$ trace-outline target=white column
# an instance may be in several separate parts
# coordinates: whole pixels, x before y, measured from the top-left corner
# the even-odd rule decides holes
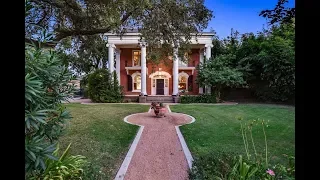
[[[199,50],[200,56],[200,63],[204,63],[204,50],[202,49]],[[199,94],[203,94],[203,87],[199,87]]]
[[[211,57],[211,48],[214,46],[211,44],[207,44],[205,45],[206,49],[206,61],[208,61]],[[206,90],[206,94],[211,94],[211,87],[209,86],[205,86]]]
[[[141,48],[141,95],[147,95],[146,88],[146,79],[147,81],[146,76],[146,49],[147,43],[145,42],[140,42],[139,44]]]
[[[119,84],[120,86],[120,58],[121,50],[120,49],[116,49],[116,71]]]
[[[113,44],[107,44],[108,50],[108,54],[109,70],[110,74],[112,75],[112,74],[114,70],[114,51],[115,45]]]
[[[205,45],[206,49],[206,60],[209,60],[211,57],[211,48],[214,46],[211,44],[207,44]]]
[[[179,59],[178,54],[178,48],[176,45],[173,50],[173,91],[172,95],[178,95],[178,63]]]

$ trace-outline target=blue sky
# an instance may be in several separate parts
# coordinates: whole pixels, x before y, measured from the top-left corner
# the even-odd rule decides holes
[[[262,30],[263,26],[267,27],[267,20],[264,18],[259,16],[259,14],[262,10],[269,9],[273,9],[277,3],[278,0],[205,0],[205,4],[208,9],[212,10],[215,17],[211,19],[205,32],[209,32],[211,28],[215,30],[219,38],[226,38],[230,33],[232,27],[235,30],[239,31],[240,34],[251,32],[255,33]],[[289,3],[286,4],[286,6],[291,7],[295,7],[295,0],[289,0]]]

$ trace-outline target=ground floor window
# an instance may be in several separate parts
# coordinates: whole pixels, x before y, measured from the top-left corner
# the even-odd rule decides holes
[[[188,89],[188,81],[189,75],[186,73],[182,71],[182,72],[179,73],[178,80],[178,89],[180,92],[183,91],[187,91]]]
[[[132,79],[133,81],[132,80],[133,91],[140,92],[141,90],[141,74],[137,72],[133,74],[132,75]]]
[[[187,90],[187,77],[185,76],[179,76],[179,85],[178,86],[179,90]]]

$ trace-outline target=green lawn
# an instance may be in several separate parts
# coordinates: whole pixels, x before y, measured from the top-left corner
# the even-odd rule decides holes
[[[180,112],[188,114],[195,117],[196,121],[193,124],[182,126],[181,130],[190,150],[194,156],[200,156],[205,155],[211,151],[221,151],[237,153],[241,153],[245,156],[245,151],[242,137],[240,129],[240,122],[235,118],[239,116],[244,117],[244,120],[250,120],[259,118],[269,121],[269,126],[266,130],[268,149],[271,164],[276,162],[286,163],[286,159],[282,154],[294,155],[295,143],[295,111],[294,107],[288,107],[268,105],[230,105],[232,106],[223,105],[219,106],[215,105],[174,105],[170,107],[173,112]],[[253,136],[258,152],[263,153],[264,149],[264,138],[261,125],[253,128]],[[253,156],[253,149],[250,147],[251,152]]]
[[[67,109],[70,111],[73,117],[68,124],[68,127],[65,135],[60,138],[60,146],[64,149],[71,141],[71,153],[74,155],[78,154],[86,156],[87,158],[92,164],[85,169],[86,175],[86,179],[113,179],[125,156],[129,148],[130,144],[133,140],[138,130],[138,126],[130,125],[123,121],[124,117],[133,113],[146,112],[150,106],[127,104],[110,104],[92,105],[70,104],[66,104]]]

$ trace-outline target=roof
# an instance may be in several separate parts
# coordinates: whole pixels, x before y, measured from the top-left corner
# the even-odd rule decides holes
[[[133,36],[137,35],[137,36],[141,34],[139,33],[138,29],[129,29],[122,35],[124,36],[128,35],[130,36],[134,35]],[[198,36],[213,36],[216,34],[212,32],[200,32],[199,31]],[[110,33],[106,33],[103,35],[112,36],[119,36],[119,34],[113,33],[112,33],[108,32]],[[195,34],[194,32],[193,34]]]

